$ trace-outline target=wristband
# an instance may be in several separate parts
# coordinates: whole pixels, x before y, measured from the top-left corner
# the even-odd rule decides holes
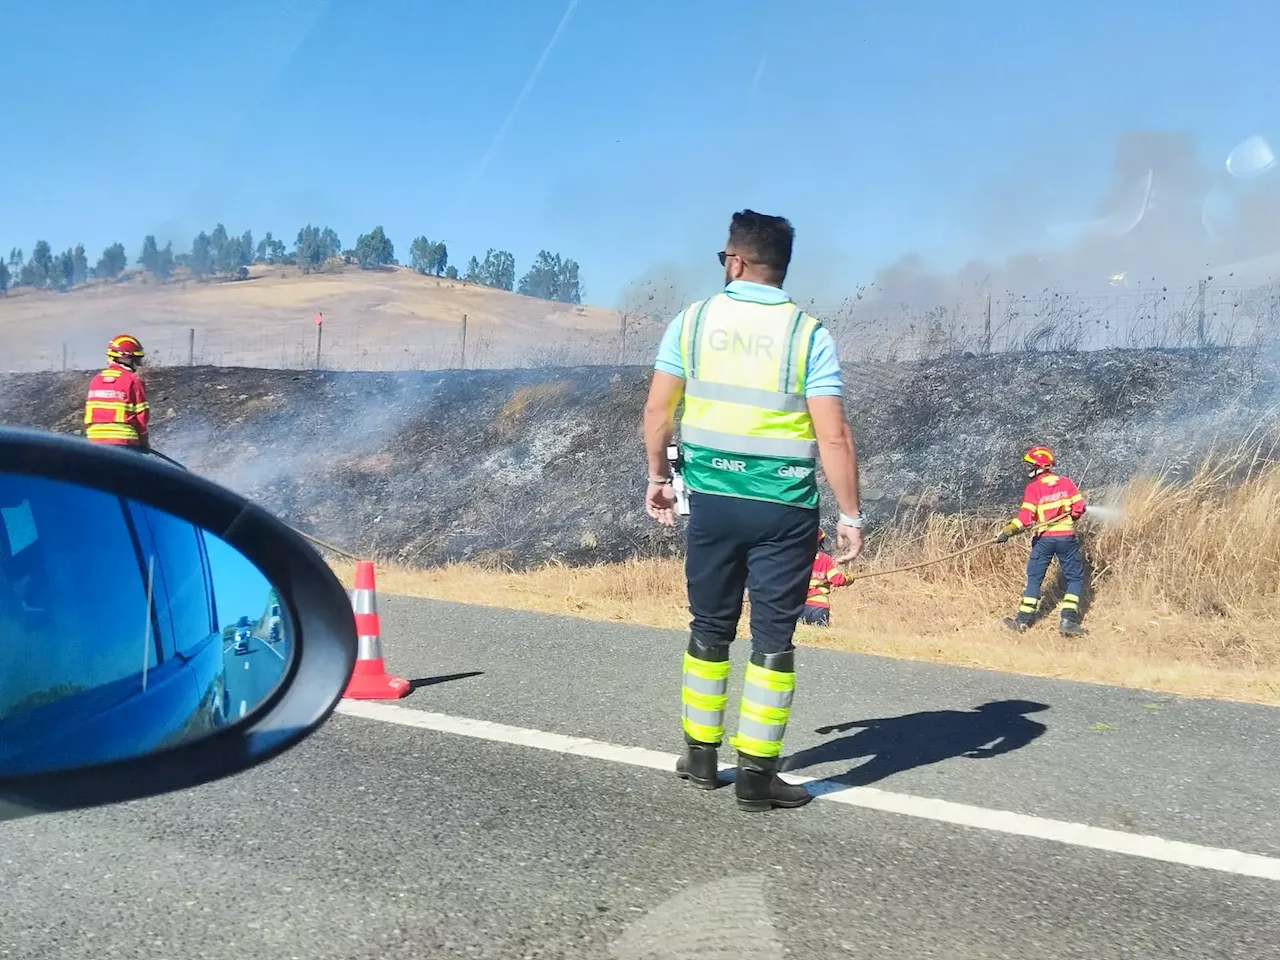
[[[650,476],[647,481],[652,485],[667,485],[672,483],[672,478],[657,478]]]
[[[850,517],[842,512],[839,516],[839,524],[856,529],[861,529],[864,525],[864,514],[860,510],[856,518]]]

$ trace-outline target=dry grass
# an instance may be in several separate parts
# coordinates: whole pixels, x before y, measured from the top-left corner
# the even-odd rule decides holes
[[[1013,613],[1021,588],[1027,544],[990,547],[919,571],[858,581],[835,594],[831,630],[800,629],[797,642],[882,655],[1203,696],[1280,704],[1280,465],[1260,456],[1264,445],[1257,444],[1205,463],[1186,481],[1164,477],[1135,480],[1119,491],[1092,491],[1091,501],[1105,504],[1081,530],[1092,570],[1092,601],[1086,612],[1088,637],[1065,639],[1056,632],[1050,583],[1042,606],[1043,622],[1026,635],[1014,635],[999,625],[1000,618]],[[587,569],[554,564],[521,573],[460,564],[424,570],[379,565],[379,586],[384,592],[679,629],[687,628],[683,575],[679,561],[652,559]],[[871,539],[858,574],[938,558],[993,534],[990,520],[934,515],[883,530]]]
[[[544,383],[531,384],[517,388],[507,400],[495,418],[494,424],[499,436],[510,438],[517,435],[521,424],[531,418],[536,416],[550,404],[570,393],[574,386],[567,381],[560,380]]]
[[[322,349],[323,364],[330,369],[401,369],[457,365],[462,315],[468,315],[468,356],[472,366],[481,343],[489,343],[488,352],[502,357],[512,350],[528,353],[560,339],[614,334],[619,315],[602,308],[555,303],[448,279],[422,276],[406,268],[366,271],[337,264],[325,272],[302,275],[297,268],[254,266],[249,281],[199,281],[176,278],[160,286],[135,271],[118,283],[94,283],[64,294],[20,288],[0,298],[0,330],[45,331],[11,362],[31,370],[60,368],[64,342],[72,370],[99,365],[106,340],[125,329],[142,338],[154,362],[183,365],[189,358],[189,329],[196,329],[196,362],[243,366],[308,366],[314,361],[316,341],[315,313],[325,316]]]

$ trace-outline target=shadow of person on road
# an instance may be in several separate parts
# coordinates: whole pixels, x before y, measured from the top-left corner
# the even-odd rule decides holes
[[[959,757],[978,759],[995,757],[1024,747],[1047,731],[1047,727],[1025,715],[1049,709],[1048,705],[1032,701],[1012,700],[988,702],[972,710],[947,710],[920,712],[902,716],[854,721],[817,728],[817,733],[828,734],[861,728],[858,733],[800,751],[783,761],[783,770],[793,771],[821,764],[871,758],[846,773],[819,781],[834,786],[865,786],[907,770]]]

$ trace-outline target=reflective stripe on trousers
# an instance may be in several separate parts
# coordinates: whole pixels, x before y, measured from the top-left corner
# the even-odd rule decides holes
[[[686,651],[683,664],[682,705],[682,723],[684,731],[692,740],[708,744],[720,744],[724,734],[724,715],[727,703],[727,692],[730,663],[726,660],[716,662],[702,660]]]
[[[773,758],[780,756],[784,737],[794,695],[795,673],[775,671],[749,662],[747,666],[741,705],[738,732],[731,743],[739,752],[758,757]]]

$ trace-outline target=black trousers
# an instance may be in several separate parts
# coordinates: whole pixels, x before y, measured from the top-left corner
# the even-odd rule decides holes
[[[817,545],[818,510],[725,496],[690,493],[686,569],[692,637],[707,646],[726,646],[734,640],[742,611],[744,587],[750,593],[750,621],[753,649],[767,655],[792,649],[795,626],[804,608]]]

